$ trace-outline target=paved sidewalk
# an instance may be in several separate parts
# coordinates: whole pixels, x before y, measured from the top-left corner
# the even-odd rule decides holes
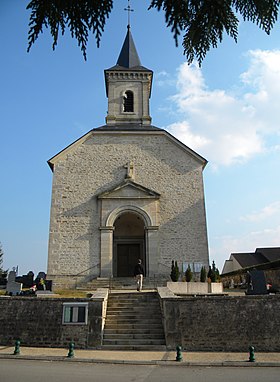
[[[248,362],[249,357],[249,353],[204,352],[182,352],[183,359],[182,362],[176,362],[176,351],[125,351],[91,350],[74,350],[74,358],[68,358],[68,349],[56,348],[46,348],[20,347],[20,355],[13,356],[14,347],[10,347],[0,346],[0,358],[6,358],[31,359],[55,361],[71,361],[98,363],[111,363],[134,364],[143,364],[187,366],[191,365],[196,366],[245,366],[275,366],[280,367],[280,353],[255,353],[255,363]]]

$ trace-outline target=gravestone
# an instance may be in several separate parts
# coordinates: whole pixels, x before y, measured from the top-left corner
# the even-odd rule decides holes
[[[19,283],[15,281],[16,277],[16,272],[15,270],[11,270],[8,275],[8,279],[6,289],[6,293],[9,295],[18,295],[21,293],[22,289],[22,283]]]
[[[265,275],[263,271],[261,270],[253,270],[247,273],[247,290],[246,294],[249,295],[259,295],[268,294],[267,285]]]

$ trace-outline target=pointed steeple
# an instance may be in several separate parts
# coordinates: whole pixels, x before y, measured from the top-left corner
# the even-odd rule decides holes
[[[117,61],[117,65],[126,68],[141,67],[141,63],[134,43],[132,35],[130,31],[130,27],[128,24],[127,29],[127,33],[119,56]]]

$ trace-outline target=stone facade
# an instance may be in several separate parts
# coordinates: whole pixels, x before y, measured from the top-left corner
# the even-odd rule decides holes
[[[104,276],[112,276],[112,265],[113,231],[115,219],[122,213],[130,211],[138,215],[145,222],[145,244],[150,247],[146,249],[148,275],[169,273],[171,260],[197,262],[208,265],[208,251],[202,173],[203,163],[197,155],[183,145],[176,142],[170,135],[163,131],[147,132],[112,132],[104,130],[100,131],[96,130],[91,132],[79,142],[68,148],[51,161],[54,169],[48,266],[48,278],[54,279],[61,275],[75,275],[81,272],[85,275],[101,276],[101,244],[111,248],[111,255],[107,259],[107,272]],[[150,195],[131,195],[124,199],[121,195],[111,199],[101,195],[125,183],[127,169],[123,167],[131,160],[134,164],[134,184],[150,190]],[[106,237],[102,242],[101,238],[102,234]]]

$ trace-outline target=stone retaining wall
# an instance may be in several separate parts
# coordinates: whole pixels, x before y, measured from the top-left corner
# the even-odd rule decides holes
[[[280,352],[280,295],[254,296],[224,296],[178,297],[173,295],[171,291],[166,288],[159,288],[167,346],[170,349],[175,349],[178,344],[188,351],[248,351],[248,347],[253,344],[258,352]],[[103,328],[106,311],[106,298],[101,294],[99,300],[83,299],[64,299],[50,298],[46,299],[23,297],[0,297],[0,345],[10,346],[19,338],[24,346],[48,347],[68,347],[69,342],[73,339],[76,348],[99,348],[102,343]],[[63,303],[88,302],[88,323],[83,325],[62,325]]]
[[[106,299],[101,298],[95,301],[88,299],[69,299],[47,298],[43,299],[34,297],[0,297],[0,345],[13,345],[16,339],[20,339],[22,345],[28,346],[45,347],[68,347],[69,341],[74,340],[76,348],[97,348],[101,346],[105,311],[105,303]],[[88,320],[87,324],[62,324],[63,308],[63,302],[84,303],[88,303]]]
[[[161,292],[161,300],[167,346],[171,349],[175,349],[177,345],[181,345],[185,350],[194,351],[248,351],[248,347],[251,345],[255,346],[256,351],[273,352],[280,351],[280,296],[276,295],[258,296],[225,296],[211,297],[207,296],[203,297],[171,297],[169,292],[165,298]]]

